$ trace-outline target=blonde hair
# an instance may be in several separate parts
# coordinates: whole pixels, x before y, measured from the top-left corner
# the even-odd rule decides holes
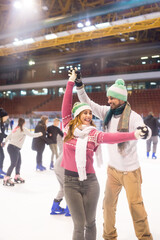
[[[80,118],[82,113],[83,113],[83,111],[73,119],[69,121],[69,128],[67,134],[64,139],[64,142],[66,142],[72,139],[73,137],[74,139],[74,130],[81,125],[82,125],[82,122]],[[95,125],[92,120],[91,121],[90,125],[95,127]]]

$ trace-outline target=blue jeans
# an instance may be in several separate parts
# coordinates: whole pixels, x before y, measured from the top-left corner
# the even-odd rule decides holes
[[[95,221],[96,215],[96,211],[99,195],[100,190],[96,175],[94,174],[91,174],[87,175],[87,180],[81,181],[78,180],[78,177],[74,177],[65,175],[64,186],[64,188],[65,198],[71,214],[74,225],[73,237],[72,240],[96,240],[96,225]]]

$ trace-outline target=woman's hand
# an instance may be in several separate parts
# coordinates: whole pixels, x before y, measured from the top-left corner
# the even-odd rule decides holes
[[[71,68],[68,72],[69,80],[69,81],[74,82],[75,82],[76,78],[77,78],[76,69]]]

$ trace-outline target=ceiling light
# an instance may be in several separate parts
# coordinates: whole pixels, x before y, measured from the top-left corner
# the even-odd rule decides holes
[[[35,61],[31,60],[28,62],[30,66],[35,65]]]
[[[152,58],[159,58],[160,56],[160,55],[156,55],[152,56]]]
[[[79,28],[83,28],[84,26],[84,24],[82,23],[78,23],[77,26]]]
[[[141,60],[148,59],[148,57],[146,56],[142,57],[141,56]]]
[[[13,44],[15,46],[20,46],[24,44],[22,40],[18,40],[18,38],[15,38]]]
[[[33,38],[30,38],[23,40],[23,43],[28,44],[30,44],[34,43],[34,39]]]
[[[133,37],[129,37],[129,40],[135,40],[135,38]]]
[[[87,26],[87,27],[91,25],[91,22],[89,20],[85,22],[85,26]]]
[[[145,62],[144,60],[142,63],[143,65],[147,63]]]
[[[91,26],[82,28],[83,31],[86,32],[92,31],[96,30],[96,27],[92,25]]]
[[[121,42],[125,42],[126,40],[123,38],[120,39]]]
[[[96,28],[100,29],[109,27],[110,26],[112,25],[108,22],[106,22],[104,23],[96,24],[96,26],[95,24]]]
[[[49,40],[57,38],[57,35],[55,34],[47,34],[46,36],[45,34],[45,39],[48,40]]]
[[[13,5],[15,9],[21,9],[22,7],[22,3],[19,1],[15,1]]]
[[[150,85],[156,85],[156,82],[150,82]]]
[[[66,31],[62,31],[64,32],[60,32],[56,33],[58,37],[64,37],[69,35],[70,34]]]

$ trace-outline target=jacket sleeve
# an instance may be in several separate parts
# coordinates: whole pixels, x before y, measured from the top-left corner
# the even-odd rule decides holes
[[[63,98],[62,107],[62,118],[63,126],[65,127],[72,118],[72,111],[71,113],[72,107],[72,91],[74,84],[74,82],[68,81],[65,93]]]
[[[121,132],[112,133],[100,132],[97,137],[97,142],[98,144],[105,143],[112,144],[124,142],[132,140],[137,140],[134,134],[134,132],[129,132],[131,133],[125,132],[127,133]]]
[[[104,120],[104,118],[106,114],[107,111],[109,111],[110,107],[105,105],[103,106],[96,103],[90,99],[85,91],[84,87],[80,87],[82,88],[77,88],[77,94],[80,102],[84,102],[88,104],[91,108],[94,115],[99,118],[99,119]],[[107,100],[106,98],[106,102],[107,104]]]

